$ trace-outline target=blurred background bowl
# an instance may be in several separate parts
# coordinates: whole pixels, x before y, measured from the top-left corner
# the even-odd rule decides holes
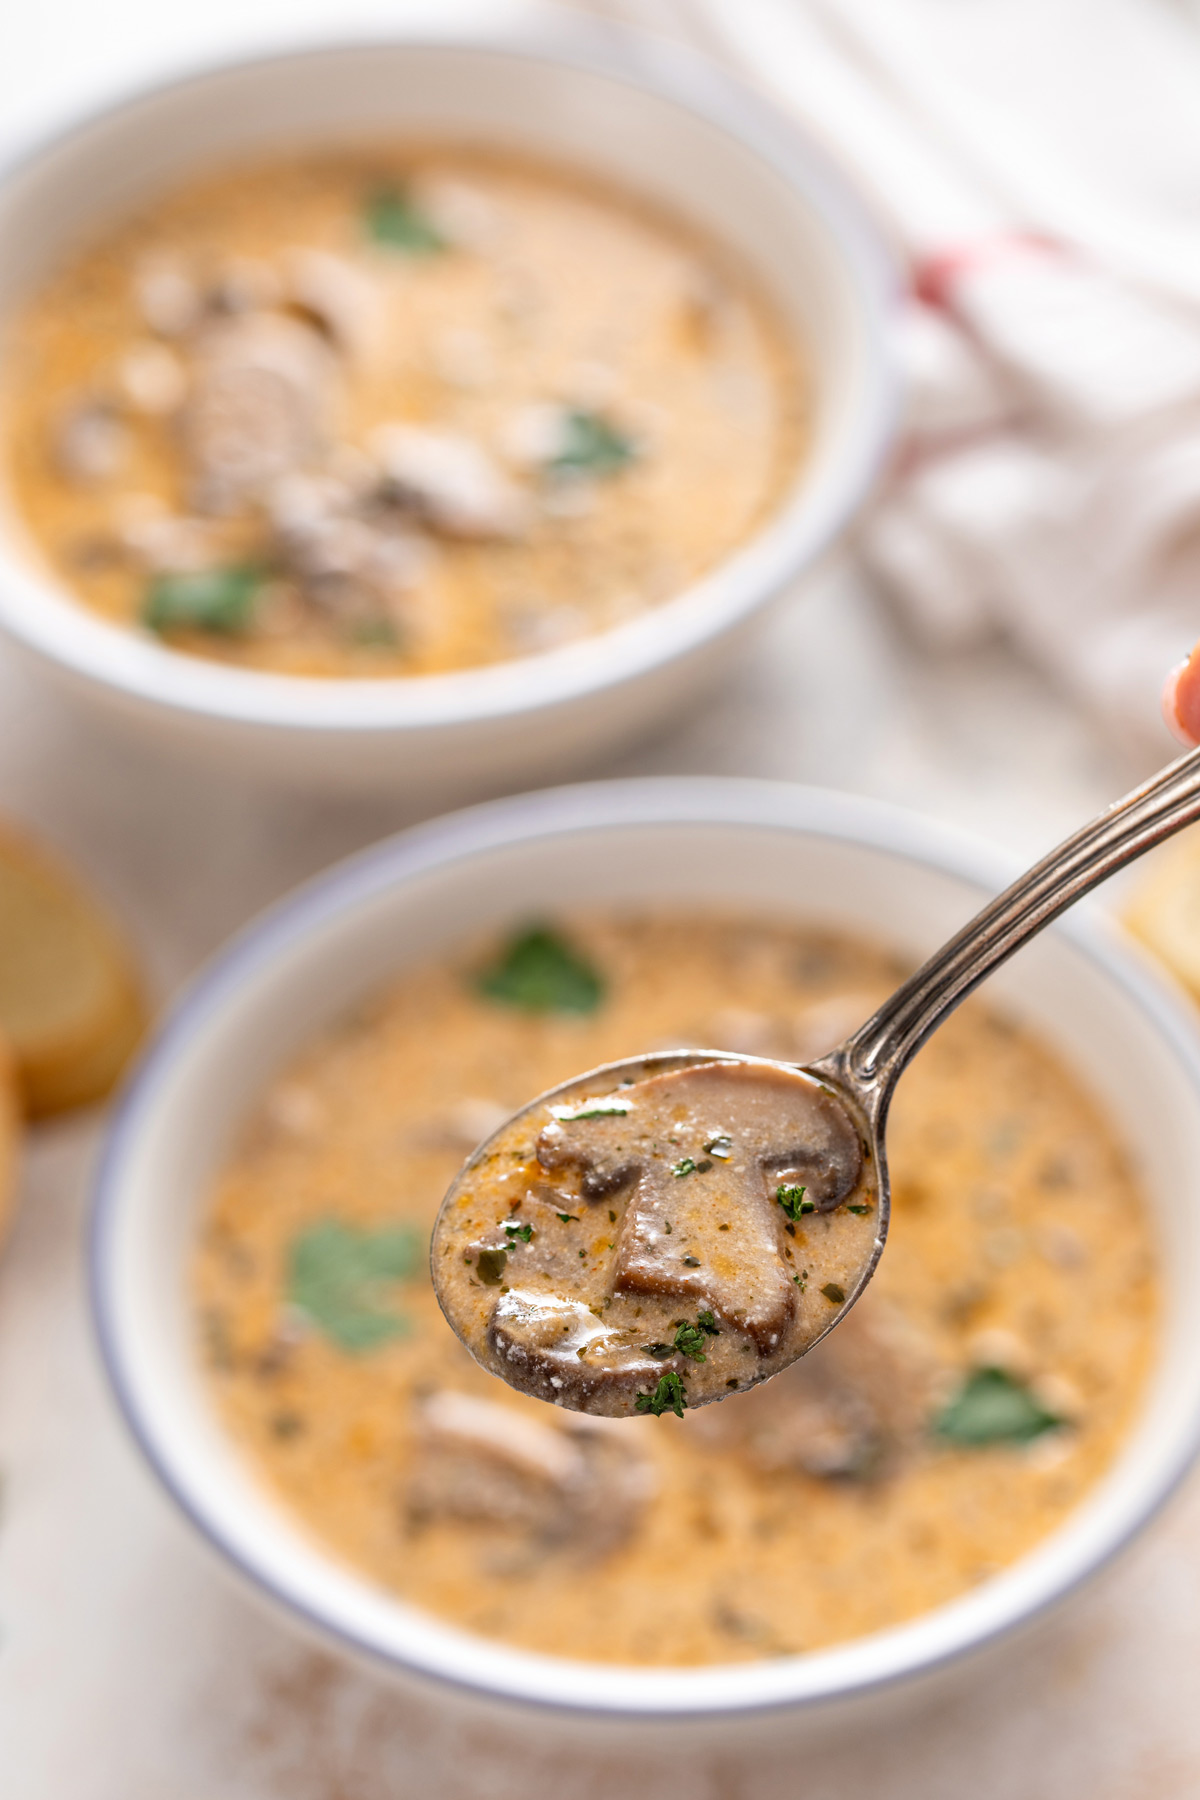
[[[217,1173],[265,1083],[311,1036],[405,966],[439,956],[473,933],[580,906],[637,905],[735,908],[864,934],[913,960],[931,950],[1012,873],[1002,860],[957,833],[875,802],[772,783],[694,779],[599,784],[509,799],[418,827],[342,865],[275,909],[219,956],[176,1009],[121,1107],[96,1186],[91,1257],[94,1308],[107,1369],[124,1413],[152,1466],[195,1526],[258,1591],[333,1645],[357,1652],[409,1683],[434,1677],[465,1692],[473,1706],[539,1707],[564,1719],[576,1743],[620,1720],[639,1720],[648,1732],[759,1733],[766,1711],[802,1726],[876,1715],[978,1670],[981,1653],[1005,1654],[1019,1628],[1047,1613],[1141,1529],[1192,1462],[1200,1435],[1200,1055],[1194,1021],[1113,928],[1077,909],[996,976],[988,993],[1039,1033],[1091,1090],[1127,1147],[1162,1239],[1163,1327],[1156,1365],[1136,1421],[1115,1464],[1066,1524],[1016,1564],[947,1605],[898,1628],[816,1653],[724,1667],[640,1670],[537,1656],[469,1635],[392,1597],[324,1551],[260,1483],[215,1415],[195,1346],[187,1292],[197,1220]]]
[[[239,670],[175,652],[100,620],[41,567],[12,509],[0,509],[0,629],[68,694],[153,745],[302,787],[379,788],[426,802],[460,798],[566,774],[655,726],[730,665],[731,641],[831,543],[865,497],[888,442],[892,386],[885,340],[891,282],[887,262],[852,198],[816,152],[764,107],[701,61],[657,46],[642,66],[582,28],[535,38],[351,43],[232,63],[146,90],[84,120],[11,168],[0,187],[0,326],[62,259],[104,226],[206,168],[283,148],[393,135],[510,146],[596,173],[664,205],[727,245],[761,283],[810,356],[815,408],[810,449],[782,504],[753,539],[677,598],[595,639],[477,670],[402,680],[310,679]]]

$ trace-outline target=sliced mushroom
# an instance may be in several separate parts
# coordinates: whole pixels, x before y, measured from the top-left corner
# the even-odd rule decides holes
[[[247,257],[230,257],[219,268],[205,295],[207,306],[215,312],[226,314],[244,314],[266,311],[278,305],[283,297],[283,285],[275,268],[263,259]]]
[[[450,1389],[431,1395],[419,1408],[417,1459],[405,1493],[409,1515],[417,1521],[450,1518],[492,1527],[525,1539],[538,1548],[559,1550],[589,1559],[605,1555],[631,1534],[653,1490],[653,1472],[640,1451],[619,1431],[606,1430],[591,1420],[542,1422],[509,1408]]]
[[[430,221],[439,235],[446,243],[465,250],[480,252],[489,249],[499,238],[502,228],[501,214],[493,198],[473,184],[454,175],[433,173],[417,177],[412,186],[413,197],[420,210]]]
[[[686,1060],[682,1053],[598,1091],[578,1083],[515,1117],[470,1160],[444,1201],[431,1248],[435,1287],[448,1318],[482,1364],[520,1390],[587,1413],[614,1415],[695,1407],[758,1383],[798,1357],[829,1329],[859,1288],[879,1248],[876,1193],[855,1124],[839,1100],[805,1072],[769,1064]]]
[[[382,295],[376,282],[363,270],[344,257],[316,248],[298,247],[288,251],[284,265],[287,300],[311,320],[342,355],[354,359],[364,358],[377,345],[381,323]]]
[[[159,336],[173,339],[185,336],[199,325],[204,309],[203,295],[198,285],[178,261],[170,257],[156,256],[145,260],[135,272],[135,298],[145,324]]]
[[[534,471],[550,463],[566,449],[568,441],[568,409],[558,402],[534,402],[521,408],[508,419],[503,431],[502,446],[505,456],[518,469]]]
[[[120,540],[146,568],[154,572],[188,573],[214,567],[224,559],[225,549],[219,528],[210,520],[172,514],[147,512],[142,517],[132,516],[120,528]]]
[[[548,1172],[568,1169],[578,1171],[581,1194],[590,1202],[597,1202],[626,1188],[641,1174],[645,1158],[644,1147],[632,1141],[627,1119],[580,1120],[566,1124],[556,1120],[542,1129],[537,1139],[536,1154],[540,1166]],[[593,1124],[594,1129],[580,1133],[579,1123]]]
[[[317,333],[297,321],[268,314],[251,313],[208,327],[197,348],[192,390],[183,415],[185,446],[195,475],[202,511],[233,511],[282,474],[310,465],[325,439],[333,367],[331,353]]]
[[[176,411],[183,403],[187,390],[187,372],[179,356],[165,345],[152,341],[133,345],[121,359],[117,373],[123,397],[133,410],[152,416],[163,416]]]
[[[810,1354],[730,1407],[708,1408],[689,1417],[686,1427],[712,1448],[737,1453],[762,1473],[800,1472],[819,1478],[876,1479],[890,1474],[922,1438],[936,1386],[936,1364],[882,1301],[872,1293]]]
[[[830,1211],[856,1187],[861,1171],[861,1147],[843,1109],[817,1089],[750,1065],[703,1064],[652,1078],[637,1087],[637,1117],[652,1122],[653,1142],[635,1138],[629,1116],[584,1117],[547,1126],[538,1138],[537,1157],[544,1168],[577,1167],[584,1196],[595,1200],[636,1182],[621,1228],[613,1291],[660,1295],[705,1303],[750,1335],[764,1355],[776,1346],[795,1312],[795,1288],[779,1253],[782,1214],[773,1202],[776,1186],[792,1177],[805,1186],[818,1210]],[[722,1199],[717,1206],[703,1163],[706,1123],[737,1149],[722,1162]],[[718,1235],[720,1225],[737,1218],[736,1252]],[[677,1157],[666,1148],[677,1138]]]
[[[523,534],[532,518],[528,498],[508,479],[479,443],[462,434],[397,424],[380,427],[371,441],[393,499],[448,536],[467,539],[510,538]]]
[[[55,446],[56,459],[61,470],[72,481],[86,485],[101,483],[115,479],[126,464],[131,448],[129,430],[111,402],[101,398],[84,398],[70,408],[59,422]]]

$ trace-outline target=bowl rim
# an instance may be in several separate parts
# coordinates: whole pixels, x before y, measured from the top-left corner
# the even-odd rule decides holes
[[[1200,1360],[1150,1462],[1144,1455],[1114,1517],[1102,1518],[1092,1504],[1108,1475],[1054,1533],[1011,1566],[961,1597],[899,1626],[823,1650],[768,1661],[667,1669],[589,1663],[522,1651],[443,1624],[435,1616],[398,1601],[433,1641],[402,1654],[273,1581],[190,1492],[140,1413],[136,1375],[124,1362],[119,1313],[109,1292],[114,1244],[121,1223],[123,1174],[164,1079],[196,1028],[221,1010],[249,973],[290,952],[327,923],[418,877],[491,851],[584,831],[697,824],[782,830],[871,849],[993,892],[1014,875],[1018,862],[972,834],[878,800],[781,782],[727,777],[661,777],[584,784],[495,800],[410,828],[346,859],[290,893],[245,927],[199,971],[175,1003],[119,1101],[92,1186],[87,1252],[89,1298],[96,1341],[117,1407],[156,1477],[208,1545],[291,1620],[391,1674],[436,1682],[478,1698],[560,1715],[673,1722],[797,1712],[907,1686],[1025,1629],[1106,1566],[1159,1512],[1200,1454]],[[1200,1037],[1170,981],[1093,906],[1086,902],[1050,928],[1140,1009],[1200,1098]]]
[[[757,613],[835,539],[871,491],[884,465],[898,413],[898,383],[890,346],[889,317],[899,285],[895,263],[853,185],[818,145],[740,78],[682,44],[653,40],[653,56],[638,57],[633,48],[646,34],[633,31],[618,39],[581,18],[537,25],[530,21],[469,30],[423,27],[311,32],[265,48],[186,59],[182,68],[137,82],[23,145],[0,165],[0,197],[42,163],[141,106],[236,75],[369,51],[480,54],[537,63],[622,84],[706,123],[784,182],[836,254],[857,300],[862,375],[857,379],[856,422],[839,454],[827,495],[810,505],[805,464],[761,527],[706,574],[660,606],[579,642],[477,668],[416,677],[324,678],[231,668],[161,646],[95,614],[20,551],[21,520],[10,504],[16,532],[0,532],[0,631],[75,677],[110,688],[126,700],[198,719],[286,731],[298,728],[353,737],[382,729],[401,732],[501,720],[592,697],[695,651]]]

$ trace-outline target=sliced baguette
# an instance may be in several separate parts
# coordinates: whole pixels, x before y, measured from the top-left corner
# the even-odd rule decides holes
[[[0,830],[0,1027],[11,1048],[23,1109],[30,1118],[46,1116],[103,1098],[114,1086],[144,1031],[145,1010],[132,958],[112,923],[74,878],[53,858],[7,827]]]
[[[1125,923],[1195,996],[1200,1000],[1200,827],[1192,827],[1166,846],[1154,852],[1124,913]]]
[[[4,1239],[10,1226],[15,1205],[21,1130],[21,1104],[14,1058],[5,1041],[0,1037],[0,1243]]]

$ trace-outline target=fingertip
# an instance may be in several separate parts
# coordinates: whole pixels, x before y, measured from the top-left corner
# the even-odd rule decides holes
[[[1188,659],[1184,659],[1172,668],[1168,674],[1164,683],[1161,696],[1161,709],[1164,722],[1171,733],[1178,741],[1187,744],[1191,741],[1178,716],[1178,690],[1180,678],[1187,667]]]
[[[1174,736],[1182,743],[1192,747],[1200,744],[1200,656],[1194,651],[1190,656],[1182,660],[1169,674],[1163,688],[1162,707],[1164,720]]]

